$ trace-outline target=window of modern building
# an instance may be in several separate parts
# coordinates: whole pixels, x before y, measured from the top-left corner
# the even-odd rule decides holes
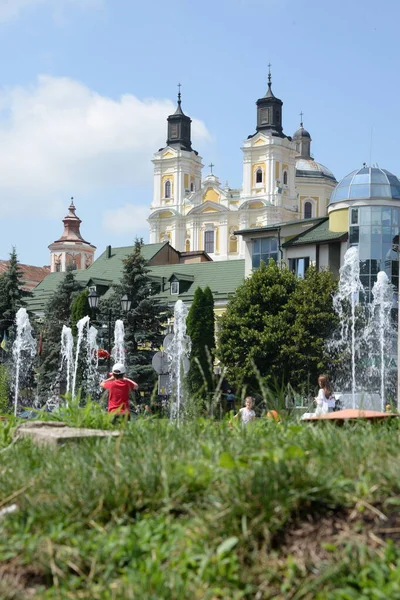
[[[253,269],[258,268],[262,260],[267,264],[271,258],[277,262],[278,260],[278,242],[277,238],[268,237],[270,238],[264,238],[254,239],[252,242],[252,265]]]
[[[287,171],[284,171],[283,176],[283,184],[286,185],[287,185],[288,180],[288,176]]]
[[[304,278],[306,271],[308,268],[310,264],[310,258],[308,257],[303,257],[301,258],[295,258],[289,259],[289,269],[293,271],[298,277],[303,278]]]
[[[304,218],[307,219],[312,218],[312,203],[308,201],[304,203]]]
[[[258,168],[256,172],[256,183],[262,183],[263,181],[263,172],[261,168]]]
[[[170,198],[171,196],[171,181],[169,180],[168,179],[165,183],[165,198]]]
[[[179,281],[171,281],[170,287],[170,291],[171,295],[178,295],[179,293]]]
[[[209,253],[214,253],[214,244],[215,234],[214,230],[206,230],[204,236],[204,248],[205,252]]]
[[[350,246],[358,246],[360,262],[360,280],[364,287],[367,302],[371,300],[371,293],[379,271],[385,271],[397,291],[398,287],[399,267],[399,235],[400,209],[386,206],[363,206],[356,209],[351,209],[349,217],[350,221],[349,242]]]

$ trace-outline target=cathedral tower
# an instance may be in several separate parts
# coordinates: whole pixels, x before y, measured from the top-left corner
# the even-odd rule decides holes
[[[184,219],[178,218],[185,216],[187,209],[187,199],[201,188],[202,159],[192,147],[191,136],[191,118],[183,113],[181,102],[181,94],[179,90],[176,112],[168,117],[167,139],[166,146],[155,153],[153,161],[154,167],[154,185],[153,200],[149,219],[150,227],[150,243],[156,243],[168,239],[177,250],[185,250],[185,228]]]

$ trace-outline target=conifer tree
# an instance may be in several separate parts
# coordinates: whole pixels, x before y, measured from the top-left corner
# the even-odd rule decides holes
[[[188,376],[188,385],[191,393],[195,395],[201,395],[202,393],[212,391],[213,379],[213,358],[215,346],[214,325],[214,303],[212,293],[208,286],[204,291],[199,287],[196,289],[191,307],[188,314],[187,321],[187,333],[191,340],[190,370]]]
[[[88,300],[89,291],[90,290],[86,289],[79,293],[73,301],[71,305],[71,316],[72,330],[75,337],[77,330],[76,326],[79,320],[86,316],[91,316],[91,311]]]
[[[116,319],[122,319],[124,323],[125,337],[126,362],[128,366],[129,375],[139,384],[141,391],[152,391],[157,377],[152,367],[152,357],[162,344],[164,326],[169,312],[166,306],[161,305],[154,297],[156,285],[149,275],[149,269],[141,251],[143,244],[143,239],[135,239],[133,252],[124,260],[123,274],[120,285],[115,287],[113,296],[107,301],[100,302],[100,320],[105,321],[108,317],[110,309],[113,317],[112,322],[113,327]],[[126,294],[131,302],[130,309],[126,315],[121,308],[121,299]]]
[[[8,268],[6,272],[0,277],[0,329],[1,335],[6,331],[14,324],[17,310],[25,305],[24,299],[29,293],[22,290],[23,280],[22,270],[19,263],[15,247],[13,247],[10,257]]]
[[[74,269],[67,268],[67,272],[60,283],[57,289],[47,304],[43,321],[42,336],[42,352],[38,359],[39,365],[38,369],[40,394],[45,395],[49,392],[59,370],[60,364],[61,334],[63,325],[72,326],[71,313],[71,305],[79,290],[79,286],[75,279]]]

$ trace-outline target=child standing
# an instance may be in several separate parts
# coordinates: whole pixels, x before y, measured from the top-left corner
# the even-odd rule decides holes
[[[118,415],[125,414],[129,416],[130,412],[129,401],[129,391],[138,389],[137,383],[125,377],[126,370],[124,365],[121,363],[116,363],[113,367],[111,377],[100,383],[101,388],[109,390],[108,405],[108,412],[112,412],[118,414]]]
[[[255,419],[254,400],[251,396],[247,396],[245,400],[245,406],[239,410],[239,412],[233,418],[239,418],[243,426],[247,425],[251,421]]]

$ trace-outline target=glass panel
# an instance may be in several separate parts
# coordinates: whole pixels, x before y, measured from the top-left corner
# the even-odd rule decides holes
[[[382,242],[385,243],[391,243],[392,240],[391,229],[390,227],[383,227],[382,230]]]
[[[387,207],[382,207],[381,211],[382,217],[382,225],[387,226],[391,226],[391,209]]]
[[[278,240],[276,238],[272,238],[271,241],[270,248],[271,252],[276,252],[278,248]]]
[[[270,250],[270,240],[269,238],[265,238],[261,240],[261,252],[269,252]]]
[[[358,223],[358,209],[352,209],[351,212],[351,225],[357,225]]]
[[[380,260],[381,256],[381,246],[380,242],[373,242],[371,245],[371,259],[375,259]]]
[[[369,173],[362,174],[360,173],[356,175],[353,180],[353,185],[356,184],[369,184],[370,182],[370,177]]]
[[[359,245],[359,254],[360,260],[367,260],[370,258],[371,252],[371,247],[370,240],[365,241],[360,234],[360,237],[361,241]]]
[[[343,187],[348,186],[350,185],[352,181],[354,176],[354,172],[344,178],[343,179],[339,184],[339,187]]]
[[[349,238],[350,244],[357,244],[359,241],[359,228],[357,227],[351,227],[350,230],[350,236]]]
[[[370,261],[368,260],[361,260],[360,263],[360,273],[361,275],[365,275],[370,273]]]
[[[253,240],[253,254],[259,253],[260,251],[260,241],[258,238],[257,240]]]
[[[277,264],[278,260],[278,253],[271,253],[270,256],[271,260],[272,258]]]
[[[366,291],[369,287],[369,283],[370,279],[369,276],[360,276],[360,280],[362,285],[363,285],[365,289]]]
[[[371,231],[371,240],[372,242],[376,241],[380,241],[381,239],[382,228],[378,226],[374,225],[376,226],[372,226]]]
[[[350,198],[369,198],[370,196],[370,186],[366,185],[352,185],[350,188]]]
[[[369,225],[371,222],[371,211],[370,207],[363,207],[359,209],[360,217],[360,224],[363,225]]]
[[[394,260],[391,263],[391,270],[392,276],[394,276],[398,277],[399,273],[399,262]]]
[[[385,174],[378,170],[374,170],[372,173],[372,178],[371,176],[372,182],[373,183],[379,183],[377,184],[383,183],[387,183],[387,177]]]
[[[347,187],[342,187],[344,188],[338,187],[340,188],[336,188],[331,200],[334,201],[343,200],[348,198],[348,194],[349,188]]]
[[[399,209],[392,209],[392,226],[399,226]]]
[[[370,263],[371,268],[370,273],[372,274],[376,274],[379,272],[380,268],[380,260],[371,260]]]
[[[398,277],[392,277],[392,283],[394,286],[396,291],[398,291]]]
[[[361,226],[360,228],[359,226],[360,234],[360,238],[362,241],[362,242],[366,241],[366,242],[370,241],[371,229],[371,227],[369,226]]]
[[[371,187],[371,197],[391,197],[391,193],[390,186],[381,184],[373,184]]]
[[[257,255],[253,255],[252,260],[252,265],[253,269],[258,268],[260,265],[260,256],[258,253]]]

